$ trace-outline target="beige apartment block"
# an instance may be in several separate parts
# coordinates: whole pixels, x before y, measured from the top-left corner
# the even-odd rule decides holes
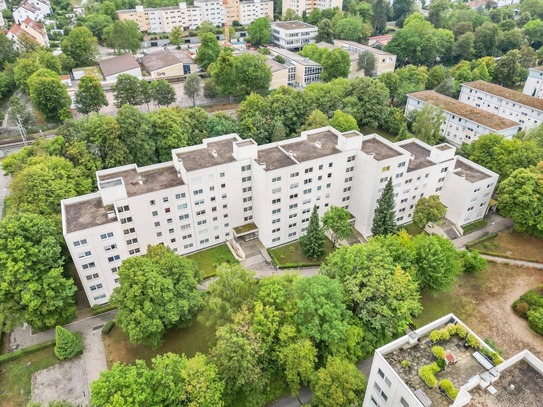
[[[388,72],[394,72],[395,68],[396,60],[396,55],[385,51],[362,44],[351,41],[343,40],[334,40],[334,45],[338,46],[343,48],[349,52],[353,52],[357,54],[361,54],[363,52],[370,52],[375,56],[376,64],[374,76],[378,76]]]
[[[297,88],[301,88],[305,87],[311,83],[320,81],[320,75],[322,71],[322,65],[298,54],[282,48],[270,47],[269,50],[273,56],[279,55],[281,57],[285,60],[285,64],[288,68],[288,72],[287,85]]]
[[[304,11],[308,14],[315,9],[323,10],[327,9],[338,8],[341,10],[343,5],[343,0],[283,0],[282,5],[282,13],[284,14],[289,9],[293,10],[298,16],[303,16]]]

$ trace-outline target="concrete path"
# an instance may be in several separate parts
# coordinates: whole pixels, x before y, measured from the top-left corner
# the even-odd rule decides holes
[[[497,214],[492,212],[487,216],[488,225],[485,227],[467,235],[460,237],[452,241],[456,248],[463,248],[469,243],[487,235],[491,233],[496,233],[501,232],[510,228],[513,226],[513,221],[508,218],[504,218]]]
[[[6,176],[0,165],[0,220],[2,217],[2,213],[4,202],[5,199],[9,192],[8,189],[9,184],[11,179],[10,176]]]
[[[88,331],[83,334],[84,348],[83,358],[84,360],[87,380],[89,384],[98,378],[101,371],[107,370],[107,366],[104,347],[102,338],[101,329],[96,329],[91,331]]]
[[[489,260],[494,261],[498,263],[504,263],[517,266],[530,268],[534,268],[543,270],[543,264],[539,263],[519,260],[514,259],[510,259],[496,256],[492,256],[483,254],[481,254],[481,257],[483,257]]]

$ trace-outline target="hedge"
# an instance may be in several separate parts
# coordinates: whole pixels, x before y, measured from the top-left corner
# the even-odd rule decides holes
[[[439,382],[439,386],[441,390],[443,390],[450,399],[454,401],[456,398],[458,394],[458,390],[454,387],[454,385],[450,380],[444,379]]]
[[[102,328],[102,333],[105,334],[109,334],[109,333],[114,326],[115,326],[115,322],[112,320],[104,324],[104,325]]]
[[[437,382],[435,375],[437,373],[441,370],[439,366],[434,362],[433,364],[427,365],[422,366],[419,370],[419,376],[425,383],[428,387],[432,388],[436,386]]]
[[[34,345],[5,354],[0,356],[0,363],[8,362],[19,358],[26,355],[37,352],[41,350],[55,346],[56,340],[51,340],[38,344]]]
[[[117,309],[117,306],[110,304],[106,305],[95,305],[91,307],[91,312],[93,316],[99,315],[106,312]]]

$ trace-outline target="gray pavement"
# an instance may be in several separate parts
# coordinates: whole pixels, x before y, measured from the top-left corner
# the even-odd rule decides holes
[[[487,216],[488,225],[485,227],[469,234],[458,238],[452,241],[456,248],[464,248],[467,244],[487,235],[491,233],[496,233],[501,232],[510,228],[513,226],[513,221],[508,218],[504,218],[494,212],[490,212]]]
[[[543,270],[543,264],[539,263],[519,260],[500,257],[481,254],[481,256],[491,261],[498,262],[496,263],[508,264],[517,266],[522,267],[534,268]]]
[[[5,199],[9,192],[8,190],[8,186],[11,179],[11,177],[10,176],[6,176],[4,172],[1,168],[1,165],[0,167],[0,220],[2,217],[2,213],[4,202]]]

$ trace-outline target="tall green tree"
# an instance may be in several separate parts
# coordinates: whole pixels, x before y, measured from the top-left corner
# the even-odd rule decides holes
[[[75,27],[61,42],[61,48],[64,54],[65,54],[73,59],[76,66],[87,66],[93,63],[94,59],[98,53],[97,39],[87,27]]]
[[[57,73],[46,69],[40,69],[33,74],[28,80],[31,101],[34,107],[44,115],[46,120],[54,122],[59,122],[71,117],[70,107],[72,101],[68,95],[66,86],[62,84]]]
[[[366,41],[371,34],[371,29],[370,25],[364,22],[361,18],[355,17],[345,17],[336,22],[334,29],[334,36],[339,39],[348,40],[358,42],[362,42]]]
[[[206,33],[200,37],[200,47],[198,48],[198,52],[196,56],[195,61],[198,65],[207,70],[210,65],[217,60],[221,51],[221,48],[214,34],[210,33]]]
[[[156,151],[156,143],[152,135],[151,121],[149,117],[134,107],[129,105],[123,105],[117,112],[116,120],[119,130],[118,139],[126,149],[131,161],[141,166],[150,165],[156,163],[158,159]]]
[[[83,351],[83,344],[81,338],[73,334],[61,326],[56,326],[55,333],[55,339],[56,341],[54,351],[58,359],[63,360],[70,359],[82,353]]]
[[[322,222],[324,229],[329,230],[332,235],[332,241],[335,245],[339,240],[343,240],[353,235],[354,229],[351,223],[351,215],[347,210],[341,207],[333,206],[322,216]]]
[[[338,357],[329,357],[325,367],[320,368],[315,374],[311,384],[311,388],[313,392],[311,404],[317,407],[361,405],[363,400],[366,387],[366,380],[363,374],[357,368],[354,364]]]
[[[333,41],[334,31],[332,22],[328,19],[324,18],[326,19],[322,19],[318,25],[318,31],[316,39],[317,43],[323,41],[329,43],[333,43]]]
[[[21,122],[25,127],[33,123],[34,123],[34,118],[32,113],[28,107],[23,102],[19,96],[13,95],[9,100],[8,105],[9,107],[8,112],[8,116],[9,122],[13,125],[17,125],[17,116],[21,121]]]
[[[103,37],[107,45],[114,48],[116,53],[120,54],[124,52],[129,52],[136,53],[141,47],[142,35],[136,22],[127,20],[123,21],[116,20],[112,25],[105,28],[103,33]]]
[[[115,318],[117,324],[129,337],[131,342],[145,345],[157,346],[162,342],[163,336],[167,329],[175,326],[179,327],[187,325],[199,309],[202,303],[201,293],[197,289],[198,283],[202,281],[202,275],[195,262],[179,256],[170,249],[162,245],[148,246],[146,255],[126,259],[122,264],[119,271],[120,285],[115,288],[110,301],[118,306],[119,310]]]
[[[373,0],[371,4],[373,10],[372,23],[373,33],[377,35],[385,33],[387,18],[391,12],[390,5],[386,0]]]
[[[386,235],[395,233],[397,228],[396,221],[394,193],[394,189],[392,185],[392,179],[390,177],[383,191],[377,202],[374,214],[371,231],[373,236]]]
[[[475,39],[475,35],[471,32],[466,32],[457,38],[453,46],[453,55],[459,60],[464,60],[468,61],[472,59],[475,52],[474,47]]]
[[[364,51],[358,55],[357,67],[359,71],[363,71],[365,76],[372,76],[375,70],[376,66],[376,58],[374,54],[368,51]]]
[[[330,125],[328,117],[324,113],[319,110],[313,110],[308,117],[302,129],[303,130],[309,130],[326,126]]]
[[[526,72],[519,63],[520,55],[519,51],[515,49],[510,51],[497,62],[493,78],[493,82],[498,83],[504,86],[512,86],[521,81],[526,77],[525,72]]]
[[[351,114],[345,113],[340,110],[336,110],[330,122],[330,125],[340,131],[345,132],[354,130],[358,131],[359,129],[358,125],[355,118]]]
[[[446,208],[441,202],[438,195],[432,195],[427,198],[425,197],[420,198],[416,203],[413,218],[414,223],[422,229],[430,222],[435,222],[441,219],[445,216],[446,212]]]
[[[235,64],[235,74],[239,93],[248,95],[253,92],[264,92],[268,91],[271,82],[272,76],[271,70],[267,64],[264,56],[246,53],[244,53],[234,58]]]
[[[75,104],[77,111],[84,114],[88,114],[92,112],[98,112],[103,107],[108,106],[108,102],[103,89],[98,78],[97,77],[84,75],[81,79],[78,86],[78,89],[75,95]]]
[[[103,36],[105,29],[109,26],[113,24],[113,18],[109,16],[105,15],[97,14],[91,14],[86,18],[86,22],[84,24],[92,33],[97,39],[101,40]]]
[[[297,397],[302,386],[308,384],[314,371],[317,360],[317,350],[309,339],[300,339],[288,344],[284,344],[280,349],[278,353],[278,359],[286,378],[291,394]]]
[[[445,116],[442,109],[433,105],[427,104],[417,113],[416,118],[412,126],[415,136],[422,141],[428,144],[433,145],[437,144],[437,143],[442,136],[441,133],[441,127],[445,120]]]
[[[113,95],[116,107],[120,108],[122,106],[126,104],[134,106],[138,106],[144,103],[141,90],[140,80],[134,76],[129,74],[119,74],[117,80],[113,88]]]
[[[176,101],[176,95],[175,90],[169,82],[165,80],[157,80],[150,83],[149,88],[150,96],[153,101],[159,106],[168,106]]]
[[[36,214],[25,213],[19,215],[9,216],[0,222],[0,265],[2,272],[0,276],[0,311],[5,319],[6,329],[10,330],[25,321],[36,329],[41,330],[68,323],[76,316],[75,297],[76,288],[73,280],[65,277],[63,271],[62,241],[53,220]]]
[[[343,77],[346,78],[349,76],[351,64],[350,56],[346,50],[338,48],[336,48],[331,51],[327,52],[323,57],[321,63],[323,69],[321,73],[321,78],[324,82],[328,82],[334,79]]]
[[[321,226],[316,206],[314,206],[310,217],[307,229],[306,234],[300,237],[300,245],[305,256],[311,259],[316,259],[324,254],[324,246],[325,236]]]
[[[15,62],[18,56],[18,52],[13,45],[12,41],[3,33],[0,33],[0,70],[3,70],[7,64]]]
[[[384,123],[387,117],[387,110],[383,108],[389,104],[390,94],[386,86],[380,81],[376,79],[364,77],[359,77],[348,83],[347,88],[343,97],[349,97],[349,106],[347,110],[357,121],[360,126],[366,126],[375,128]]]
[[[184,94],[191,99],[194,108],[196,105],[196,98],[200,95],[202,91],[201,86],[201,81],[200,77],[196,74],[190,74],[187,78],[184,84]]]
[[[248,27],[249,39],[252,45],[258,47],[269,44],[271,41],[271,26],[270,21],[268,17],[261,17],[254,20]]]
[[[170,33],[169,36],[170,43],[173,45],[178,46],[183,42],[183,29],[179,26],[175,26]]]

